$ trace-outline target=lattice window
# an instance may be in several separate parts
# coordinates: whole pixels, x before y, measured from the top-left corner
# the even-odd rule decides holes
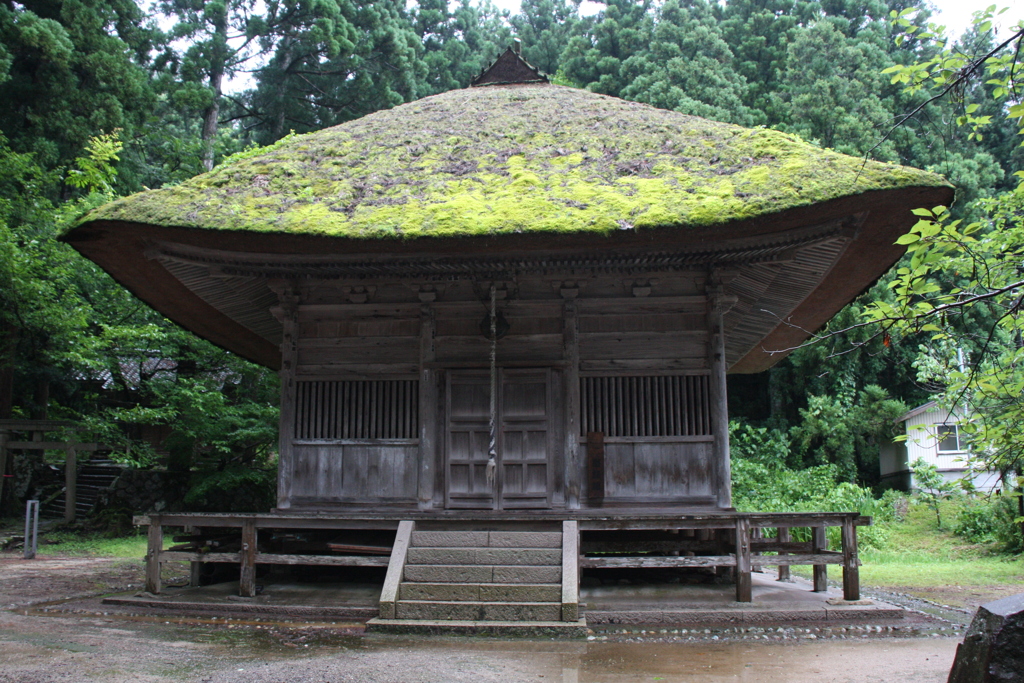
[[[711,435],[708,376],[704,375],[680,375],[676,376],[588,377],[581,378],[581,433],[602,432],[606,437],[687,436]]]
[[[417,438],[419,429],[418,416],[418,380],[346,380],[342,381],[303,381],[297,383],[295,433],[295,439],[406,439]]]

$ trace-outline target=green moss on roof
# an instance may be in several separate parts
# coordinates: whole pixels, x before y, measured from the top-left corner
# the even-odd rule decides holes
[[[705,226],[744,219],[872,190],[947,184],[939,176],[910,168],[871,162],[816,148],[792,136],[766,129],[745,129],[570,88],[542,85],[465,89],[434,96],[312,134],[292,137],[254,155],[245,155],[180,185],[137,194],[103,206],[87,215],[82,222],[104,219],[181,227],[318,234],[360,238],[470,235],[527,232],[597,232],[666,226]]]

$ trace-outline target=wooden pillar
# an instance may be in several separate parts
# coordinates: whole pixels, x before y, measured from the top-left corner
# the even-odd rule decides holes
[[[708,325],[710,341],[709,348],[709,360],[710,372],[709,383],[711,423],[712,434],[714,438],[714,453],[718,507],[726,509],[731,508],[731,471],[729,437],[729,424],[726,381],[727,366],[724,325],[724,314],[736,302],[736,297],[724,295],[722,286],[718,284],[708,288],[709,302]]]
[[[282,340],[281,345],[282,361],[279,373],[281,383],[279,429],[278,470],[278,509],[288,509],[291,505],[292,485],[294,466],[292,455],[292,442],[294,437],[298,322],[297,324],[299,297],[297,289],[292,283],[283,283],[279,282],[272,283],[272,287],[278,293],[280,304],[270,311],[282,324]]]
[[[560,294],[564,297],[563,310],[563,335],[565,370],[564,390],[565,396],[565,443],[564,447],[565,467],[566,506],[570,509],[580,508],[582,483],[584,475],[579,449],[580,429],[579,329],[578,324],[578,304],[574,297],[578,294],[578,287],[563,287]]]
[[[818,554],[827,549],[827,539],[826,526],[818,526],[812,527],[812,554]],[[813,592],[827,592],[828,588],[827,581],[827,565],[813,565]]]
[[[243,523],[240,556],[240,580],[239,595],[243,597],[256,597],[256,574],[257,532],[255,519],[245,519]]]
[[[735,550],[736,566],[735,570],[736,590],[736,602],[752,602],[752,596],[750,530],[748,518],[737,515],[735,525]]]
[[[74,521],[76,516],[77,494],[77,454],[73,435],[65,445],[65,507],[64,522],[69,523]]]
[[[763,564],[760,563],[760,553],[753,553],[753,546],[752,549],[752,554],[755,556],[752,560],[752,571],[756,573],[761,573],[763,570]],[[752,527],[750,530],[751,541],[752,547],[755,540],[761,540],[763,537],[762,527]]]
[[[842,528],[843,576],[844,599],[848,601],[855,601],[860,600],[859,569],[859,563],[856,528],[853,517],[847,517],[843,519]]]
[[[780,543],[789,543],[791,540],[791,533],[789,527],[777,527],[777,541]],[[777,581],[790,581],[790,565],[779,565],[777,569]],[[788,554],[780,551],[778,554],[781,556]]]
[[[155,518],[151,518],[147,536],[148,546],[146,560],[146,591],[152,594],[159,594],[161,590],[161,557],[163,541],[162,524]]]
[[[189,584],[190,587],[197,587],[201,586],[201,582],[202,570],[205,563],[197,561],[190,561],[189,565],[190,569]],[[203,530],[198,527],[186,526],[184,529],[185,534],[194,537],[203,535]]]
[[[437,294],[421,291],[419,296],[424,302],[421,309],[420,346],[420,374],[418,402],[419,406],[419,439],[418,505],[419,509],[431,509],[434,505],[437,462],[437,391],[436,370],[430,366],[436,359],[435,341],[436,333],[436,320],[433,308],[429,304]]]

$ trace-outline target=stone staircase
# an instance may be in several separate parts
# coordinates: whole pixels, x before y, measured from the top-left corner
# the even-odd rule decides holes
[[[370,621],[371,630],[399,632],[524,632],[580,635],[586,624],[579,619],[576,522],[567,522],[567,529],[416,529],[412,522],[403,522],[398,534],[380,604],[380,618]]]
[[[76,497],[76,517],[81,518],[91,513],[95,507],[101,493],[110,488],[124,470],[124,466],[104,458],[95,456],[79,467],[77,476]],[[53,496],[41,507],[40,516],[44,518],[59,519],[65,517],[65,497],[62,492],[61,495]]]

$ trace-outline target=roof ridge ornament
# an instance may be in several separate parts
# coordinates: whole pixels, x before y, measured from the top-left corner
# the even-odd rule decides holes
[[[521,42],[516,38],[511,45],[475,78],[470,82],[470,87],[501,85],[530,84],[545,84],[549,83],[547,76],[538,69],[527,62],[521,55]]]

